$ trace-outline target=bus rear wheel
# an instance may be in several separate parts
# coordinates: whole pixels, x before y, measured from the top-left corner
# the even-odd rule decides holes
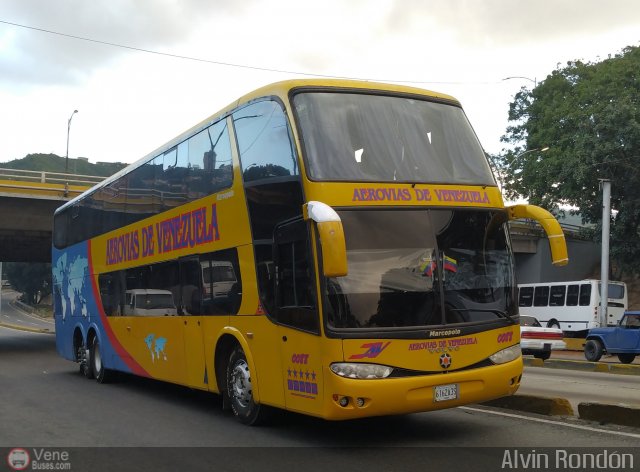
[[[248,425],[256,425],[264,419],[265,413],[265,407],[258,404],[254,401],[251,372],[245,354],[240,346],[237,346],[231,353],[227,367],[226,375],[227,391],[229,398],[231,408],[235,417],[242,423]]]
[[[89,348],[88,350],[83,342],[82,344],[78,346],[76,356],[78,360],[79,366],[79,373],[89,380],[94,378],[90,359],[91,357]]]
[[[90,369],[92,370],[96,380],[99,383],[106,383],[110,381],[112,372],[104,367],[102,360],[102,354],[100,350],[100,344],[97,336],[95,336],[92,341],[91,346],[90,353]]]
[[[588,361],[595,362],[599,361],[603,354],[603,346],[601,342],[596,339],[592,339],[587,341],[585,345],[584,350],[585,357]]]

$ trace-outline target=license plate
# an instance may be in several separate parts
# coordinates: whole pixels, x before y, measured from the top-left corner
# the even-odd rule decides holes
[[[434,402],[437,402],[458,399],[458,384],[447,384],[449,385],[434,386]]]

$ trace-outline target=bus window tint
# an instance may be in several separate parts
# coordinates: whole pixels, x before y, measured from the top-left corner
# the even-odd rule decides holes
[[[625,295],[625,287],[624,285],[616,284],[610,284],[612,283],[608,284],[608,298],[613,299],[623,299]]]
[[[569,306],[578,306],[579,290],[579,285],[574,284],[568,286],[567,289],[566,305]]]
[[[589,284],[581,284],[580,286],[579,305],[582,306],[589,306],[591,298],[591,285]]]
[[[126,204],[127,222],[131,223],[153,215],[155,210],[154,205],[155,169],[153,160],[150,161],[135,169],[129,175],[129,184],[127,193]]]
[[[201,301],[200,312],[205,315],[221,315],[236,314],[240,308],[242,293],[242,286],[236,248],[207,254],[200,257],[200,266],[202,281]]]
[[[534,298],[534,306],[539,307],[548,306],[549,294],[549,286],[539,286],[535,287]]]
[[[309,238],[307,224],[303,219],[282,225],[276,228],[275,240],[277,251],[277,269],[276,298],[277,302],[276,315],[277,319],[280,323],[304,330],[317,332],[319,326],[312,289],[313,285],[311,256],[309,248]]]
[[[231,186],[233,177],[231,150],[226,119],[222,120],[189,139],[188,144],[189,163],[191,174],[189,186],[191,198],[199,198]]]
[[[495,185],[487,160],[477,139],[462,110],[453,105],[410,98],[351,93],[300,93],[294,96],[294,108],[302,134],[309,177],[315,180],[341,181],[461,183]]]
[[[163,158],[163,186],[167,191],[163,196],[164,208],[169,209],[187,202],[187,198],[186,182],[188,170],[188,161],[183,160],[185,155],[181,154],[181,161],[178,160],[177,148],[174,148],[164,153]]]
[[[528,307],[532,306],[533,302],[533,294],[534,290],[533,287],[521,287],[519,293],[519,307]]]
[[[376,327],[409,327],[497,319],[495,311],[515,313],[514,285],[511,256],[503,224],[493,225],[495,213],[489,211],[441,210],[404,210],[400,211],[339,211],[345,232],[349,272],[347,276],[327,279],[327,317],[330,325],[337,328]]]
[[[249,105],[233,114],[233,118],[241,159],[244,180],[248,182],[270,178],[298,175],[297,161],[290,135],[288,121],[279,103],[269,100],[265,100]]]
[[[556,286],[550,286],[550,293],[549,306],[564,306],[565,302],[565,296],[566,286],[562,285]]]

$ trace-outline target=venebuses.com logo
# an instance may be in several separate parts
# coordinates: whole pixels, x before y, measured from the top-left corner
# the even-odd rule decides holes
[[[51,450],[43,448],[34,448],[30,450],[22,448],[12,448],[7,455],[7,463],[11,470],[17,471],[30,470],[71,470],[70,455],[69,451],[59,450]]]

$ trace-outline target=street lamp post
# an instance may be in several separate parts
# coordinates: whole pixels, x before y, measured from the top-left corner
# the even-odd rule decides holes
[[[534,88],[537,87],[537,78],[532,79],[528,77],[522,76],[511,76],[501,79],[504,81],[514,79],[522,79],[527,80],[533,83],[534,84]]]
[[[69,119],[68,122],[67,143],[65,161],[65,174],[68,174],[68,167],[69,143],[70,127],[73,116],[77,113],[78,113],[78,110],[74,110]]]

